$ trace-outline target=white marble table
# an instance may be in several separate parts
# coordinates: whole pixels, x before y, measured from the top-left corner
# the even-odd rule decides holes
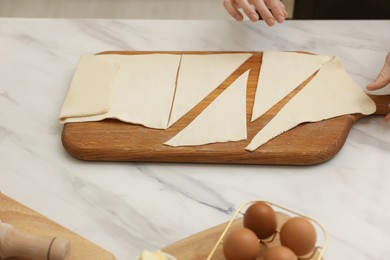
[[[141,163],[103,163],[79,161],[66,153],[62,146],[60,138],[62,127],[56,119],[80,54],[110,50],[225,50],[246,51],[269,50],[298,50],[339,56],[348,72],[362,88],[377,75],[390,48],[390,21],[288,21],[271,29],[262,24],[208,21],[102,20],[6,19],[0,20],[0,191],[6,194],[103,247],[120,259],[132,259],[143,249],[157,249],[201,230],[228,220],[236,208],[243,203],[255,199],[269,200],[310,216],[322,223],[330,235],[330,242],[325,254],[325,259],[389,259],[390,248],[390,124],[385,123],[381,117],[374,116],[362,119],[354,125],[344,147],[333,159],[320,165],[305,167],[209,165]]]

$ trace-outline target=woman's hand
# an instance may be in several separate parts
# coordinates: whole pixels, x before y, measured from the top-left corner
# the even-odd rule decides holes
[[[224,0],[224,6],[230,15],[238,21],[243,21],[243,16],[239,10],[241,8],[246,15],[252,22],[256,22],[260,19],[259,14],[268,26],[274,26],[275,22],[282,23],[286,19],[288,15],[284,5],[280,0]]]
[[[390,83],[390,52],[389,52],[386,57],[384,66],[383,67],[376,79],[365,88],[368,88],[366,89],[371,91],[380,89],[384,87]],[[390,121],[390,113],[386,115],[385,118],[386,121]]]

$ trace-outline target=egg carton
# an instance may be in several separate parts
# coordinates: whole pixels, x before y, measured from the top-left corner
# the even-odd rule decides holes
[[[245,203],[238,208],[230,220],[208,256],[206,260],[216,260],[225,259],[223,252],[223,242],[229,232],[235,229],[244,227],[243,222],[243,217],[247,209],[253,204],[259,202],[264,203],[271,207],[275,212],[277,220],[277,225],[276,230],[272,236],[268,238],[259,240],[260,246],[260,253],[256,260],[262,260],[266,251],[275,246],[281,245],[280,238],[280,231],[282,227],[286,222],[288,220],[293,217],[300,217],[309,221],[313,226],[316,232],[317,240],[314,249],[309,253],[303,256],[300,256],[296,259],[303,260],[323,260],[323,254],[328,243],[328,236],[323,226],[315,220],[309,217],[284,207],[267,201],[256,200]]]

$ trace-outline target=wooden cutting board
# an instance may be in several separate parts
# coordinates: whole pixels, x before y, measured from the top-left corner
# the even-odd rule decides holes
[[[161,250],[174,256],[178,259],[193,260],[206,260],[222,234],[228,223],[224,223],[211,228],[183,239],[161,249]],[[261,249],[259,259],[260,260],[269,247],[270,248],[276,245],[280,245],[280,240],[277,234],[277,236],[271,243],[261,244]],[[277,231],[279,232],[282,226],[290,217],[286,214],[276,211],[278,223]],[[222,242],[218,247],[210,260],[224,260],[223,249]],[[229,229],[230,231],[243,226],[243,218],[237,218]],[[319,260],[320,249],[317,248],[314,253],[305,259],[310,260]]]
[[[85,239],[73,232],[61,226],[42,215],[23,205],[10,198],[3,194],[0,194],[0,220],[5,223],[11,224],[15,228],[22,232],[33,235],[55,237],[61,238],[70,241],[70,247],[69,260],[88,259],[98,259],[105,260],[116,259],[113,255],[100,247]],[[16,260],[21,258],[11,258]]]
[[[68,123],[64,125],[62,133],[62,142],[66,150],[75,157],[82,160],[101,161],[132,161],[165,162],[216,163],[239,164],[267,164],[290,165],[312,165],[326,161],[333,157],[342,147],[354,122],[361,118],[362,114],[347,115],[314,123],[305,123],[276,137],[253,152],[249,152],[244,149],[257,132],[266,125],[291,97],[295,95],[309,80],[306,81],[288,96],[277,104],[259,119],[251,124],[250,120],[262,57],[262,52],[253,52],[254,56],[241,66],[214,91],[170,128],[166,130],[159,130],[147,128],[137,125],[128,124],[115,120],[106,120],[98,122]],[[248,139],[243,141],[211,144],[189,147],[170,147],[163,144],[190,123],[208,105],[239,76],[248,69],[251,69],[248,82],[247,99],[247,113]],[[371,96],[378,108],[375,114],[387,114],[390,110],[388,106],[390,99],[390,95],[385,96]],[[126,55],[156,53],[193,54],[227,53],[229,52],[135,52],[105,52],[100,54],[119,54]]]

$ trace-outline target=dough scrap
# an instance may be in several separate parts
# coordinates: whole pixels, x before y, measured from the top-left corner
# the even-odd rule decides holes
[[[247,139],[246,108],[246,93],[249,70],[248,70],[237,79],[226,89],[202,112],[185,128],[164,144],[171,146],[192,146],[220,142],[237,141]]]
[[[350,77],[343,68],[339,59],[336,57],[323,66],[312,80],[283,107],[280,111],[263,129],[259,131],[246,148],[249,151],[253,151],[270,140],[278,135],[291,129],[301,123],[308,122],[317,122],[322,120],[347,114],[360,113],[366,115],[374,113],[376,109],[376,105]]]
[[[159,129],[166,129],[168,124],[169,117],[174,95],[176,78],[181,56],[172,54],[118,55],[100,55],[95,56],[102,61],[114,62],[119,64],[119,70],[113,82],[111,97],[111,104],[110,108],[107,112],[102,114],[89,116],[70,118],[65,119],[64,122],[100,121],[107,118],[113,118],[130,123],[143,125],[147,127]],[[90,99],[90,96],[83,96],[85,103],[90,103],[84,99]],[[100,95],[100,93],[93,93],[93,95]]]
[[[178,120],[204,99],[209,94],[214,90],[240,66],[254,54],[248,53],[232,53],[230,54],[220,54],[194,55],[190,54],[186,55],[182,55],[182,59],[177,82],[175,97],[169,122],[169,126],[173,125]]]
[[[109,61],[101,60],[95,56],[87,55],[82,55],[79,61],[76,69],[68,92],[63,104],[59,117],[60,122],[64,122],[65,118],[76,117],[81,117],[107,113],[111,104],[110,99],[112,90],[113,82],[119,68],[119,64]],[[88,101],[86,101],[86,97],[88,97]]]
[[[319,69],[322,65],[331,60],[331,56],[314,55],[292,52],[263,52],[262,63],[256,92],[251,121],[252,123],[254,121],[265,113],[273,106],[281,100]]]

